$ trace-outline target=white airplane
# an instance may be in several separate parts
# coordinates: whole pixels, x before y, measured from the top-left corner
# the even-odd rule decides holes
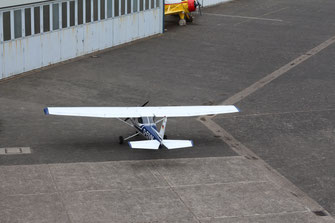
[[[44,109],[44,114],[49,115],[74,116],[108,118],[116,118],[130,126],[136,129],[136,134],[124,138],[120,135],[119,140],[120,144],[140,134],[144,136],[147,140],[137,141],[129,141],[128,143],[131,148],[136,149],[150,149],[157,150],[162,144],[168,149],[173,149],[190,147],[194,146],[192,140],[168,140],[165,134],[165,131],[168,117],[183,117],[198,116],[231,113],[239,112],[238,108],[232,105],[214,106],[176,106],[154,107],[143,107],[149,102],[147,102],[141,107],[49,107]],[[161,122],[160,131],[157,130],[157,124]],[[156,122],[155,117],[163,117]],[[127,122],[129,119],[131,123]]]

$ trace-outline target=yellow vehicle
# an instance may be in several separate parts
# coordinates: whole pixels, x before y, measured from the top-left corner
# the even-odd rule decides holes
[[[179,21],[179,25],[182,26],[186,25],[186,22],[192,22],[193,20],[193,16],[192,18],[191,12],[196,10],[197,7],[199,7],[199,11],[201,14],[200,7],[201,5],[198,0],[165,0],[165,15],[178,15],[180,19]]]

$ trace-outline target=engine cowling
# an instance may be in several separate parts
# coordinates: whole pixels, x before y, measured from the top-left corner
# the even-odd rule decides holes
[[[197,7],[196,2],[195,0],[188,0],[188,8],[189,12],[195,11],[196,9],[196,5]]]

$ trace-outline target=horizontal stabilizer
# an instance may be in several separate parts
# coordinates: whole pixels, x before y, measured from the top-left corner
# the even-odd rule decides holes
[[[175,149],[182,148],[193,147],[193,141],[191,140],[164,140],[163,139],[162,144],[169,149]]]
[[[157,140],[144,140],[140,141],[136,141],[128,142],[129,146],[133,149],[148,149],[157,150],[159,148],[160,144]]]

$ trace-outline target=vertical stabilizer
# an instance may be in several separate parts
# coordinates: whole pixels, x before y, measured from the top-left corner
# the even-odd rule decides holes
[[[167,117],[164,117],[163,121],[162,122],[159,134],[163,140],[165,132],[167,121]]]

